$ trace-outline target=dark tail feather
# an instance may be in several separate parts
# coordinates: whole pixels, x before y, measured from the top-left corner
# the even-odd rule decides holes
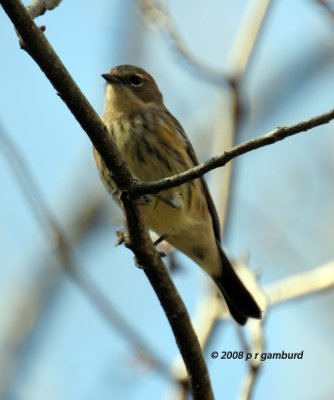
[[[260,319],[262,315],[261,310],[251,294],[245,287],[243,283],[242,283],[224,252],[219,245],[220,253],[221,251],[222,267],[222,275],[214,280],[222,293],[232,316],[239,324],[244,325],[249,317]]]

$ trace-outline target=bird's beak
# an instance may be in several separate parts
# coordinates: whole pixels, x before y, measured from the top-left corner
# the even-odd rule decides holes
[[[119,76],[115,74],[111,74],[105,73],[107,74],[102,74],[102,77],[109,83],[113,84],[117,84],[121,83],[121,80]]]

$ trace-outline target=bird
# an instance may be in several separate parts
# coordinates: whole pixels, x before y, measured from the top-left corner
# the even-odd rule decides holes
[[[199,164],[196,154],[184,130],[178,121],[168,110],[164,104],[162,95],[157,84],[152,76],[142,68],[131,65],[119,65],[102,75],[106,82],[105,107],[102,119],[121,154],[127,162],[131,172],[136,179],[147,182],[157,180],[183,172]],[[213,279],[220,291],[234,320],[241,325],[245,324],[248,318],[261,319],[261,309],[252,295],[242,282],[235,271],[221,244],[221,235],[218,215],[207,185],[203,177],[201,177],[176,187],[171,188],[154,195],[145,195],[146,200],[143,209],[145,221],[149,229],[194,261]],[[93,148],[94,156],[101,179],[109,193],[114,194],[116,186],[112,176],[118,171],[109,171],[103,159],[97,150]]]

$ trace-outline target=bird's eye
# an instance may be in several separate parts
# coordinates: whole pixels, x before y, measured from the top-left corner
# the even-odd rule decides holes
[[[130,78],[130,82],[133,87],[138,87],[142,86],[144,81],[142,77],[139,75],[132,75]]]

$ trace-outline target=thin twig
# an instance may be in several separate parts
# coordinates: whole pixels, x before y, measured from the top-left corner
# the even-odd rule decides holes
[[[275,143],[293,135],[310,130],[321,125],[327,124],[334,119],[334,109],[323,114],[287,127],[280,127],[262,136],[250,140],[238,145],[218,156],[211,158],[206,162],[201,164],[182,173],[159,180],[150,182],[133,182],[129,189],[130,194],[138,196],[145,194],[153,194],[174,187],[178,186],[189,181],[197,178],[212,170],[223,166],[233,159],[249,152]]]
[[[111,136],[95,111],[83,95],[50,45],[43,34],[33,22],[23,5],[17,0],[0,0],[3,7],[24,41],[29,54],[41,68],[87,134],[109,169],[114,172],[113,177],[119,190],[120,198],[124,207],[131,249],[135,254],[138,264],[142,266],[146,275],[159,299],[173,331],[178,346],[186,365],[192,394],[194,399],[214,399],[208,372],[198,340],[183,302],[174,285],[150,238],[139,203],[128,196],[127,191],[132,183],[133,178],[127,165],[121,156]]]

